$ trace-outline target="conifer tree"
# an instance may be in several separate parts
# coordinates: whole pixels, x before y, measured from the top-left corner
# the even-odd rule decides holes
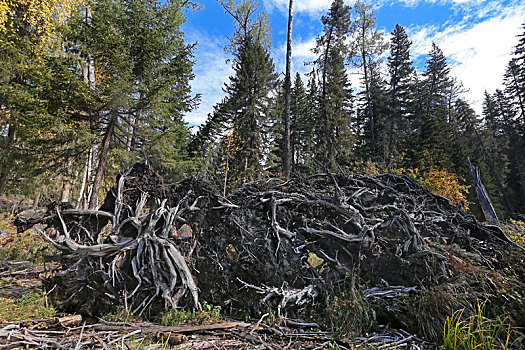
[[[224,89],[227,94],[227,109],[230,115],[232,130],[238,134],[238,151],[235,157],[235,163],[231,164],[231,177],[241,181],[252,180],[264,175],[264,159],[269,150],[269,140],[265,138],[269,135],[269,119],[273,100],[272,96],[276,89],[278,76],[271,58],[266,49],[258,42],[248,37],[239,48],[239,55],[235,58],[234,69],[235,75],[230,78],[230,82]]]
[[[315,62],[320,75],[320,87],[321,93],[320,104],[323,136],[319,145],[322,153],[321,162],[332,168],[336,167],[337,160],[342,161],[348,158],[349,143],[352,144],[350,125],[351,110],[353,101],[350,83],[347,76],[345,64],[349,51],[346,40],[350,31],[350,7],[344,4],[343,0],[334,0],[327,14],[321,18],[323,25],[323,32],[317,39],[316,46],[313,51],[318,57]]]
[[[44,7],[40,1],[12,2],[2,2],[0,13],[0,116],[0,201],[8,183],[15,178],[36,179],[38,175],[45,171],[54,175],[60,172],[65,162],[81,150],[87,116],[84,112],[92,102],[91,96],[85,85],[76,79],[75,72],[70,69],[70,60],[63,55],[58,44],[61,34],[60,28],[76,6],[76,2],[71,0],[54,0],[47,2]],[[78,143],[73,147],[70,142],[78,138]],[[22,183],[24,187],[29,187],[30,183]]]
[[[373,114],[379,106],[374,106],[374,102],[381,98],[372,95],[372,70],[378,67],[379,58],[389,45],[384,42],[382,33],[376,29],[375,24],[376,20],[372,6],[364,1],[357,1],[354,6],[355,11],[357,16],[351,27],[352,44],[351,51],[354,66],[361,70],[363,87],[361,107],[363,111],[358,111],[362,116],[366,116],[368,128],[367,133],[370,138],[369,143],[370,157],[376,157],[376,146],[379,135],[376,134],[376,130],[375,124],[380,124],[381,116]],[[375,83],[376,91],[380,93],[377,89],[380,80],[378,74],[380,70],[376,70]]]
[[[450,68],[442,51],[435,43],[432,43],[432,48],[429,54],[424,74],[424,92],[423,99],[424,111],[420,141],[425,151],[423,155],[426,159],[420,159],[420,164],[430,162],[439,167],[453,168],[451,161],[451,155],[454,151],[453,141],[451,137],[452,131],[449,124],[447,123],[448,107],[447,92],[451,83]]]
[[[291,94],[290,114],[291,118],[291,133],[292,167],[294,171],[297,170],[308,173],[308,169],[312,166],[311,162],[314,144],[314,140],[313,136],[315,127],[314,122],[314,115],[309,107],[314,107],[309,101],[306,89],[299,73],[297,72]]]
[[[409,114],[410,110],[409,105],[412,98],[412,93],[414,74],[415,71],[410,58],[410,50],[411,44],[403,27],[397,24],[392,34],[390,49],[390,54],[388,58],[388,65],[390,77],[389,86],[389,118],[388,141],[388,152],[387,163],[390,168],[392,161],[392,157],[395,145],[394,144],[396,126],[403,126],[398,129],[405,130],[409,129]]]
[[[519,150],[522,149],[521,139],[518,130],[519,120],[516,116],[516,112],[509,101],[509,99],[502,90],[497,89],[492,98],[492,102],[494,106],[493,114],[497,117],[496,124],[491,127],[496,129],[502,139],[508,143],[508,157],[510,165],[509,168],[507,184],[513,189],[514,195],[514,208],[521,211],[521,213],[525,213],[525,183],[523,155]]]
[[[144,155],[151,160],[161,154],[149,145],[165,142],[174,146],[174,152],[169,155],[174,161],[179,156],[175,150],[184,148],[185,141],[166,132],[170,128],[179,129],[182,133],[186,132],[185,140],[190,136],[181,126],[182,115],[192,109],[197,100],[190,96],[191,90],[188,82],[193,78],[191,57],[193,46],[184,44],[184,36],[180,29],[184,21],[183,8],[179,2],[168,1],[162,4],[152,0],[133,0],[122,2],[116,2],[109,0],[98,0],[92,4],[92,14],[91,23],[86,23],[80,15],[72,26],[69,50],[78,52],[87,57],[92,57],[97,71],[97,78],[93,87],[100,105],[91,114],[102,117],[93,123],[93,131],[100,142],[100,150],[89,204],[90,208],[96,208],[98,200],[98,194],[106,168],[111,149],[126,149],[137,156]],[[177,145],[172,144],[174,140],[182,141]]]

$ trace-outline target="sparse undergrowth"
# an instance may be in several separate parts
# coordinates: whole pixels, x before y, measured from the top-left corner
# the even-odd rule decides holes
[[[16,230],[11,223],[13,217],[6,217],[0,214],[0,230],[4,235],[0,239],[0,260],[26,260],[35,263],[43,263],[45,255],[46,256],[58,254],[58,251],[48,242],[42,237],[42,235],[34,230],[29,230],[22,233],[16,233]]]
[[[199,325],[210,324],[220,322],[222,318],[221,313],[221,307],[212,305],[205,301],[202,305],[203,311],[190,311],[183,309],[171,309],[161,314],[158,320],[162,325],[169,326],[174,326],[184,324]]]
[[[335,295],[328,296],[326,299],[326,305],[321,323],[325,325],[328,330],[336,332],[342,336],[359,335],[365,334],[375,326],[374,311],[370,302],[362,296],[362,292],[353,280],[349,287]]]
[[[510,349],[512,345],[512,340],[516,338],[515,330],[511,325],[511,320],[507,317],[486,318],[485,313],[485,305],[478,302],[477,309],[477,313],[472,315],[466,315],[464,309],[458,310],[451,316],[446,319],[443,332],[443,350],[474,350],[472,349],[487,350],[499,349],[503,350]]]
[[[15,321],[35,319],[41,319],[55,316],[56,313],[54,308],[48,300],[44,292],[41,288],[32,288],[24,291],[16,296],[4,296],[0,297],[0,303],[3,307],[0,307],[0,321],[4,322],[7,321]]]
[[[525,222],[511,219],[510,220],[502,225],[502,228],[511,239],[518,244],[523,247],[525,247]]]

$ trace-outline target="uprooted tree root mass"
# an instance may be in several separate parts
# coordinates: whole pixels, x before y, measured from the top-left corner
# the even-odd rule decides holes
[[[388,323],[433,340],[439,338],[445,318],[461,307],[474,312],[477,300],[489,301],[496,309],[511,315],[517,325],[523,325],[522,293],[524,289],[523,250],[511,242],[499,228],[480,224],[474,217],[461,211],[444,198],[432,194],[408,177],[387,174],[375,176],[321,174],[287,181],[272,179],[246,184],[226,197],[218,196],[209,185],[193,177],[166,187],[161,178],[147,165],[137,164],[118,177],[117,186],[109,191],[100,210],[76,210],[64,205],[50,207],[45,217],[31,220],[17,219],[18,227],[24,229],[36,223],[45,223],[54,229],[42,233],[61,251],[61,268],[50,281],[65,310],[97,314],[118,303],[136,314],[147,314],[155,310],[180,306],[200,308],[200,301],[205,300],[228,310],[260,315],[271,309],[278,315],[301,318],[325,316],[327,311],[340,307],[352,314],[355,301],[343,302],[333,296],[358,295],[359,302],[368,304],[364,316],[376,324]],[[337,299],[342,305],[326,304]]]

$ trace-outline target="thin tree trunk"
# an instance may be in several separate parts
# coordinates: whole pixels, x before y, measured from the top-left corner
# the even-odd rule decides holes
[[[333,30],[333,26],[330,29],[324,56],[323,70],[322,81],[322,103],[323,113],[324,129],[326,145],[327,149],[326,150],[326,160],[329,161],[331,160],[332,152],[332,146],[329,128],[326,95],[327,94],[326,87],[326,68],[331,42]]]
[[[136,115],[134,122],[129,149],[129,152],[131,152],[135,150],[137,142],[137,138],[138,138],[137,132],[140,122],[140,111],[138,111],[137,110]]]
[[[68,202],[69,200],[71,188],[71,179],[73,171],[73,165],[74,165],[72,156],[67,160],[66,169],[66,177],[63,183],[60,200],[60,202]]]
[[[86,184],[89,177],[89,173],[92,157],[92,151],[93,147],[91,147],[89,153],[84,169],[82,180],[78,197],[75,204],[75,209],[79,209],[81,201],[85,194]]]
[[[105,171],[111,138],[112,138],[117,120],[117,114],[115,111],[111,111],[110,119],[102,143],[102,148],[100,154],[98,165],[95,176],[91,193],[89,204],[89,209],[95,209],[98,205],[98,192],[99,192],[103,177]]]
[[[292,27],[293,5],[293,0],[289,0],[288,30],[287,37],[286,69],[285,84],[285,123],[284,168],[284,176],[287,180],[290,179],[291,157],[290,134],[291,134],[290,127],[290,100],[291,78],[291,63],[292,41]]]
[[[39,202],[39,200],[41,196],[42,190],[39,190],[36,195],[34,199],[33,204],[32,210],[35,211],[37,209]]]
[[[365,33],[366,29],[365,27],[366,23],[363,21],[361,30],[361,56],[362,60],[364,77],[365,87],[365,94],[367,102],[367,112],[369,119],[371,123],[371,144],[372,146],[371,153],[372,160],[375,155],[374,153],[375,143],[374,120],[374,116],[371,98],[370,87],[370,83],[368,75],[369,75],[368,68],[368,63],[366,57],[366,42]]]

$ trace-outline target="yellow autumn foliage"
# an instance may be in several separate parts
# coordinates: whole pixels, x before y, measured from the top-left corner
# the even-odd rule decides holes
[[[39,39],[39,43],[33,49],[40,50],[44,49],[52,42],[55,26],[70,17],[74,11],[78,9],[82,0],[0,0],[0,35],[1,41],[5,41],[7,32],[14,34],[21,30],[18,26],[22,25],[32,28]],[[2,42],[3,46],[10,43]],[[13,21],[15,17],[19,21]]]
[[[467,211],[469,204],[467,196],[470,186],[466,185],[462,185],[465,181],[454,173],[445,169],[441,169],[431,166],[428,170],[422,171],[417,168],[400,168],[392,169],[391,172],[398,175],[405,175],[415,179],[422,185],[428,189],[433,193],[449,199],[453,205],[458,206]],[[355,172],[371,176],[386,172],[388,171],[376,163],[369,161],[364,162],[359,162],[355,163],[353,168]]]
[[[455,174],[445,169],[432,168],[423,174],[418,176],[416,171],[415,177],[421,184],[429,189],[433,193],[449,199],[453,205],[459,206],[459,207],[467,211],[469,204],[467,198],[467,194],[469,190],[470,186],[461,184],[463,180]]]

